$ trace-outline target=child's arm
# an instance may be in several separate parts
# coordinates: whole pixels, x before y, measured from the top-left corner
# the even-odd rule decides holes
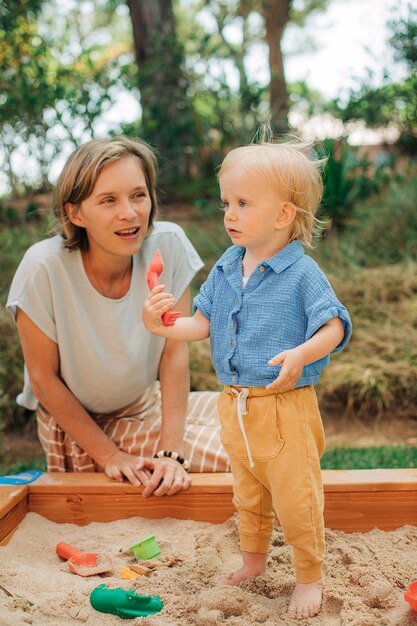
[[[165,285],[157,285],[150,293],[144,303],[142,317],[145,327],[154,334],[179,341],[195,341],[202,340],[208,337],[210,332],[210,325],[209,320],[205,318],[198,309],[193,317],[179,317],[173,326],[164,326],[162,322],[162,315],[174,305],[175,299],[172,295],[163,291]]]
[[[293,349],[286,350],[280,353],[268,361],[268,365],[275,365],[279,364],[282,366],[279,375],[271,384],[267,386],[267,389],[283,390],[292,388],[300,377],[304,366],[314,362],[328,355],[333,349],[337,347],[344,337],[344,329],[342,321],[338,316],[331,319],[318,330],[309,340]]]

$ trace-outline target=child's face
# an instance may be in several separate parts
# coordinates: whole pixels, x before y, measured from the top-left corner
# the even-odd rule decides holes
[[[279,222],[282,207],[284,203],[275,189],[263,178],[255,173],[251,173],[247,168],[240,168],[237,163],[226,170],[219,179],[220,193],[225,213],[224,218],[225,228],[232,240],[233,244],[243,246],[261,257],[266,258],[276,253],[286,242],[287,233],[283,232]]]
[[[72,217],[73,223],[86,229],[90,249],[99,248],[104,252],[122,256],[131,255],[138,251],[146,237],[151,209],[151,201],[142,168],[138,160],[134,156],[121,159],[112,163],[103,169],[98,178],[90,196],[82,202],[76,215]]]

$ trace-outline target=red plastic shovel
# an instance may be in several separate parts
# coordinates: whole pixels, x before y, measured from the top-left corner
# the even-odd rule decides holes
[[[163,260],[159,250],[157,250],[146,272],[146,278],[149,290],[152,290],[155,286],[159,284],[158,279],[159,276],[163,270],[164,266]],[[175,322],[180,315],[180,311],[166,311],[162,316],[162,321],[165,326],[170,326],[175,324]]]
[[[112,571],[113,569],[113,565],[112,560],[108,556],[95,553],[83,553],[64,542],[59,542],[56,546],[56,553],[62,558],[68,560],[68,565],[71,572],[81,576],[89,576]]]

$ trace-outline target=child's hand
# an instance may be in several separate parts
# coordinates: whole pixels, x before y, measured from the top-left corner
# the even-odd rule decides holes
[[[268,361],[268,365],[281,365],[281,370],[278,377],[269,385],[266,387],[267,389],[286,390],[293,388],[295,384],[300,377],[304,366],[304,359],[301,347],[287,350],[280,353]]]
[[[156,332],[163,326],[162,319],[162,314],[172,308],[175,303],[175,298],[170,294],[162,291],[166,285],[157,285],[149,294],[144,303],[142,313],[142,317],[145,327],[151,332]]]

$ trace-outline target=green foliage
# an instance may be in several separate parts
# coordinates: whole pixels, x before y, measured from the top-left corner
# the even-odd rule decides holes
[[[339,228],[345,226],[352,218],[352,208],[355,203],[379,192],[383,186],[387,184],[389,178],[384,165],[375,166],[366,155],[361,157],[358,154],[358,149],[349,145],[346,138],[340,140],[326,139],[317,149],[318,157],[328,157],[323,172],[324,191],[322,203],[323,214],[332,220],[332,225]]]
[[[413,468],[417,467],[417,448],[404,446],[386,446],[384,447],[352,448],[339,447],[326,451],[323,456],[321,462],[322,469],[368,469],[391,468]]]
[[[36,469],[46,471],[46,461],[44,456],[34,456],[30,458],[22,458],[17,455],[6,454],[4,455],[0,455],[0,474],[4,475],[8,474],[13,475],[18,473]]]
[[[49,6],[44,2],[45,10],[40,12],[42,2],[27,2],[8,3],[12,9],[5,15],[0,15],[0,37],[2,44],[0,52],[0,147],[3,153],[3,171],[8,175],[12,192],[16,195],[25,191],[28,185],[48,188],[48,175],[51,162],[61,150],[66,141],[74,146],[78,144],[82,136],[93,135],[96,123],[114,100],[116,87],[120,86],[125,72],[127,47],[115,43],[107,46],[94,43],[94,38],[82,41],[81,23],[84,18],[81,5],[77,12],[75,8],[68,20],[59,15],[59,10],[51,15]],[[23,147],[26,157],[22,173],[16,174],[12,164],[15,156]],[[78,29],[78,47],[73,41]]]

